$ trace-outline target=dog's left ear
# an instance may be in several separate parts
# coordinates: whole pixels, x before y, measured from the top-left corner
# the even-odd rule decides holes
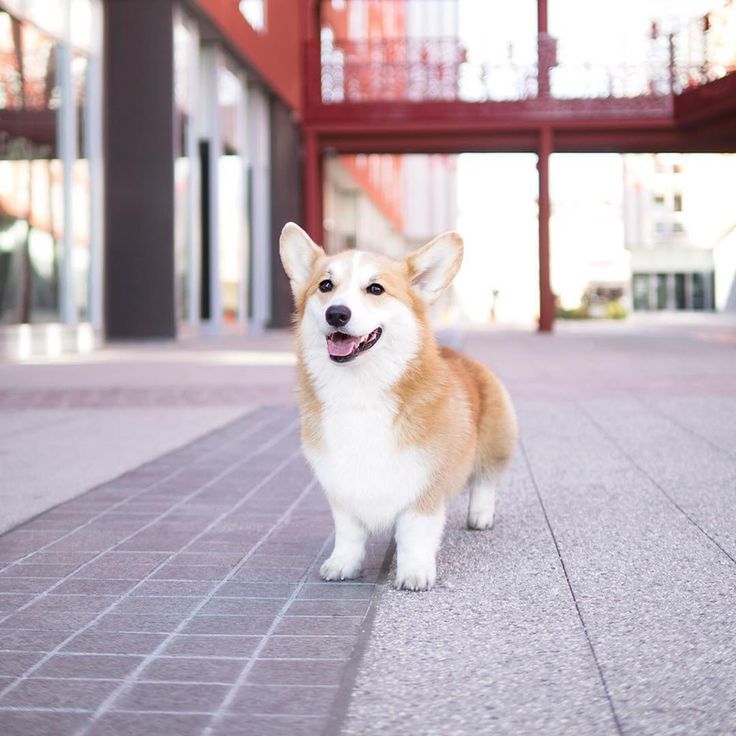
[[[292,290],[295,294],[306,285],[316,260],[320,255],[324,255],[324,251],[312,241],[305,231],[293,222],[289,222],[283,227],[280,237],[280,255],[283,266],[291,282]]]
[[[460,267],[463,256],[463,239],[458,233],[451,231],[439,236],[421,248],[409,254],[407,259],[412,287],[431,305],[452,281]]]

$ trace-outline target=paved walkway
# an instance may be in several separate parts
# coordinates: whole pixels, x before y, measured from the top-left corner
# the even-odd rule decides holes
[[[522,443],[499,497],[497,525],[489,534],[463,530],[463,499],[453,508],[440,560],[438,588],[427,594],[397,593],[387,586],[386,539],[373,543],[365,578],[355,584],[323,584],[315,572],[332,543],[330,514],[299,453],[295,410],[288,405],[287,381],[270,376],[270,392],[236,406],[242,417],[58,506],[0,537],[0,734],[12,736],[203,734],[600,734],[730,734],[736,731],[736,348],[728,329],[649,330],[617,325],[563,327],[556,337],[510,332],[468,333],[464,347],[493,366],[509,385],[520,414]],[[179,368],[151,381],[152,402],[201,386],[216,394],[216,384]],[[13,391],[39,395],[51,381],[23,388],[19,380]],[[119,376],[105,390],[131,386]],[[72,402],[62,389],[55,401]]]
[[[91,354],[45,358],[41,356],[19,363],[0,361],[0,451],[3,475],[0,485],[0,533],[49,508],[179,446],[242,415],[247,409],[264,404],[292,403],[293,365],[292,336],[277,332],[266,337],[221,341],[115,345]]]

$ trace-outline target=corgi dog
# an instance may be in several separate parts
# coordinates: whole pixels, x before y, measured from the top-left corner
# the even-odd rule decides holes
[[[469,529],[484,530],[493,526],[497,484],[513,453],[517,436],[515,412],[504,386],[486,367],[456,351],[438,347],[428,317],[428,308],[451,282],[460,267],[463,253],[462,238],[455,232],[444,233],[399,262],[375,253],[352,250],[329,256],[299,227],[289,222],[280,235],[280,255],[294,295],[298,370],[298,384],[304,454],[325,491],[335,522],[334,550],[321,567],[320,576],[327,581],[352,579],[360,576],[369,533],[394,528],[397,558],[396,588],[419,591],[431,589],[436,580],[436,559],[443,531],[447,501],[468,486],[470,494],[467,522]]]

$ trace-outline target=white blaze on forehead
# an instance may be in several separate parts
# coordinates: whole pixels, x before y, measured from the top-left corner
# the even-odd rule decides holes
[[[345,304],[350,306],[363,287],[362,281],[365,277],[363,275],[364,269],[362,265],[364,254],[358,251],[353,251],[342,255],[329,263],[328,268],[328,274],[335,284],[336,288],[331,304]]]

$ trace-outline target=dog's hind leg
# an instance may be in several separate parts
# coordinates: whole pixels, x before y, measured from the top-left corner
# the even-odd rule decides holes
[[[502,474],[509,464],[515,448],[517,437],[517,428],[514,410],[507,393],[500,383],[487,371],[478,371],[476,376],[481,399],[481,409],[478,430],[478,437],[474,471],[469,484],[470,496],[467,520],[467,525],[470,529],[481,530],[492,528],[494,522],[496,493]]]
[[[490,529],[494,524],[496,490],[498,483],[498,476],[494,473],[484,472],[486,473],[477,473],[471,478],[469,486],[469,503],[467,519],[467,525],[469,529],[478,530]]]

